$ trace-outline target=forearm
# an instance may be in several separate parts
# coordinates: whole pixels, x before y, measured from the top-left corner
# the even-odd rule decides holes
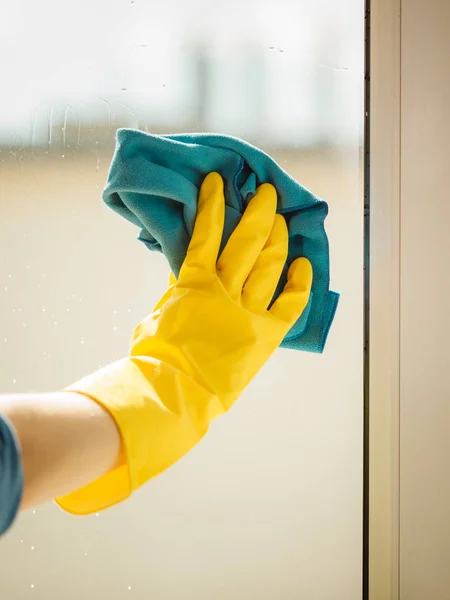
[[[107,411],[84,395],[68,392],[47,394],[31,394],[0,397],[0,412],[7,416],[15,431],[20,444],[22,463],[24,474],[24,492],[21,509],[29,508],[82,487],[101,476],[119,464],[121,451],[121,443],[120,436],[114,421]]]

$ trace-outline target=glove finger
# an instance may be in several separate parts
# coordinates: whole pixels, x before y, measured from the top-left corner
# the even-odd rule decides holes
[[[184,262],[179,275],[179,281],[204,271],[215,273],[217,260],[223,233],[225,210],[225,205],[223,181],[218,173],[213,172],[208,174],[203,182],[199,193],[196,219],[192,236]]]
[[[242,302],[246,309],[255,312],[266,311],[273,297],[287,259],[289,242],[287,225],[285,219],[282,215],[276,214],[272,231],[245,284],[242,295]]]
[[[311,263],[305,258],[298,258],[291,265],[288,272],[288,280],[283,291],[271,308],[269,312],[279,319],[287,323],[291,327],[300,317],[308,303],[313,279],[313,273]]]
[[[232,234],[217,263],[217,271],[222,283],[232,298],[237,299],[241,295],[244,284],[253,268],[270,235],[274,221],[277,203],[276,189],[271,184],[262,184],[257,190],[255,195],[249,203],[238,225]]]

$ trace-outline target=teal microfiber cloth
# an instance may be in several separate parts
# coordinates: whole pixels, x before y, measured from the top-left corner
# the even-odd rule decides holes
[[[289,232],[289,249],[288,258],[274,300],[283,288],[288,267],[296,257],[305,256],[311,261],[313,268],[313,283],[310,301],[302,316],[290,330],[280,346],[313,352],[322,352],[338,303],[339,295],[329,290],[329,244],[323,224],[329,207],[287,174],[266,153],[243,141],[226,135],[204,134],[153,135],[132,129],[118,129],[116,147],[103,196],[106,205],[142,229],[138,238],[151,250],[162,252],[167,258],[172,271],[177,276],[185,256],[195,222],[198,192],[204,177],[211,171],[217,171],[224,179],[226,204],[226,211],[223,246],[230,236],[258,185],[265,182],[274,184],[278,195],[278,212],[285,216]]]

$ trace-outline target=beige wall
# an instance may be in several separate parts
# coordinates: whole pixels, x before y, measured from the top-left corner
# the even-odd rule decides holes
[[[400,600],[447,600],[450,596],[450,355],[450,170],[449,166],[450,108],[450,3],[446,0],[402,0],[402,76],[401,229],[401,357],[400,441]]]
[[[448,314],[450,289],[450,212],[449,205],[450,173],[447,160],[450,129],[450,92],[448,60],[450,53],[450,4],[445,0],[377,0],[372,3],[371,94],[371,197],[372,201],[371,274],[371,386],[370,600],[446,600],[450,598],[450,387],[448,383],[450,323]]]
[[[332,155],[277,154],[276,158],[296,177],[330,202],[329,228],[331,243],[333,287],[344,293],[325,355],[319,356],[280,350],[232,410],[212,427],[211,434],[185,459],[141,490],[128,502],[94,517],[75,519],[49,505],[21,517],[12,532],[0,544],[1,599],[14,600],[140,599],[145,600],[297,600],[359,600],[361,596],[362,482],[362,204],[359,151],[334,150]],[[65,153],[65,158],[31,157],[0,154],[0,283],[0,389],[4,392],[56,389],[126,352],[132,328],[151,308],[165,288],[168,269],[162,256],[149,253],[135,238],[137,231],[100,204],[100,194],[110,157]]]

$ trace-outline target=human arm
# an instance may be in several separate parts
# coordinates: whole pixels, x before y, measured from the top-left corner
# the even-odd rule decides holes
[[[120,459],[120,435],[113,419],[107,411],[97,403],[83,395],[70,392],[60,392],[45,394],[25,394],[0,396],[0,415],[7,417],[17,441],[24,485],[20,509],[27,509],[84,486],[117,466]]]
[[[277,347],[308,304],[312,278],[311,264],[305,259],[296,259],[289,268],[287,285],[276,301],[272,300],[288,255],[288,230],[283,216],[276,214],[277,201],[275,189],[266,183],[260,186],[220,256],[219,251],[223,232],[225,199],[222,178],[213,172],[205,180],[200,191],[196,223],[186,258],[177,281],[172,285],[152,312],[135,330],[129,355],[72,385],[62,393],[40,396],[16,396],[4,400],[3,410],[13,424],[22,448],[25,482],[24,507],[55,497],[62,508],[75,514],[96,512],[123,500],[134,490],[184,456],[206,433],[212,420],[227,411]]]

